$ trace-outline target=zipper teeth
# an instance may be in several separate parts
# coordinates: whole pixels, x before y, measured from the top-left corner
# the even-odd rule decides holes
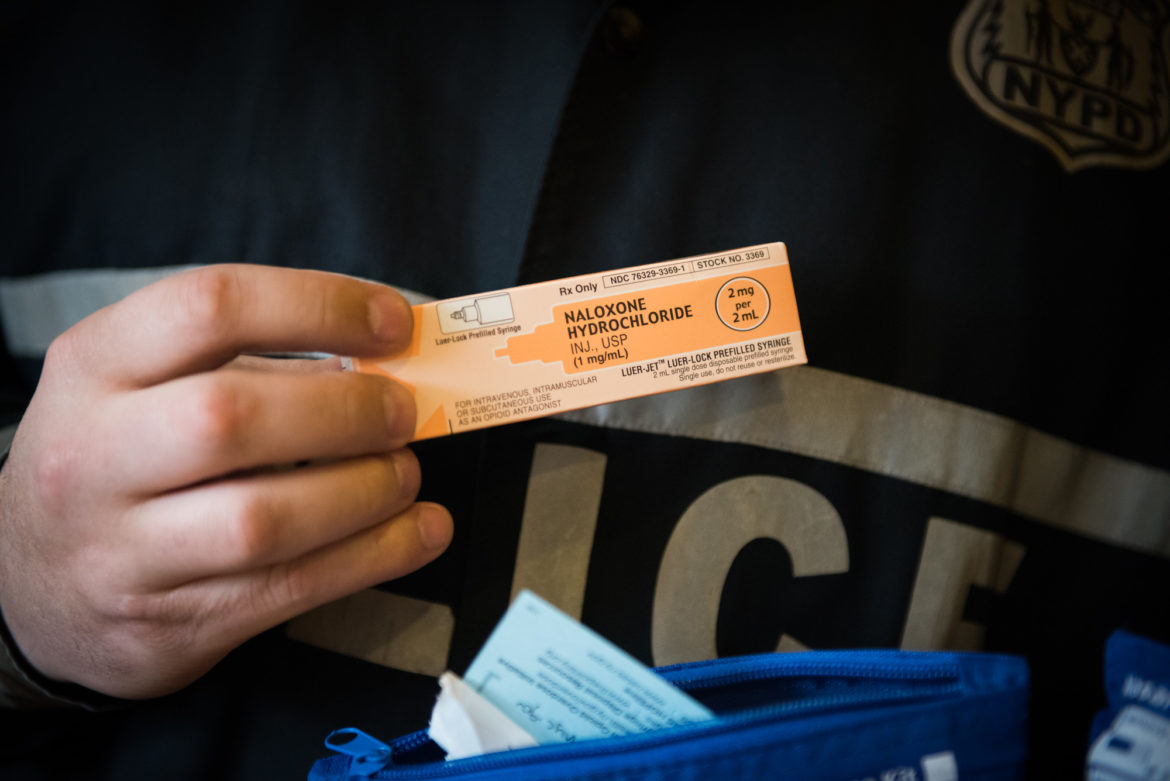
[[[426,744],[430,739],[425,730],[406,736],[393,742],[390,747],[394,753],[412,751]]]
[[[689,685],[693,691],[730,683],[747,682],[768,678],[777,679],[817,674],[846,675],[850,673],[869,676],[876,682],[883,680],[923,680],[928,681],[955,680],[957,687],[958,666],[954,664],[919,666],[844,664],[828,662],[782,667],[764,665],[758,668],[722,675],[667,679],[678,686]],[[778,704],[721,717],[707,725],[693,725],[701,734],[691,731],[684,735],[674,732],[654,738],[645,735],[636,748],[640,749],[658,746],[672,742],[710,736],[737,729],[746,721],[764,721],[804,709],[830,710],[839,705],[873,704],[886,698],[875,693],[872,697],[861,698],[839,695],[808,701]],[[442,778],[467,773],[514,767],[518,770],[546,760],[545,751],[524,756],[502,752],[499,756],[489,755],[468,759],[465,767],[453,770],[445,766],[391,766],[375,774],[373,779]],[[566,749],[563,743],[555,747],[558,759],[569,759],[597,754],[596,746]],[[429,740],[425,731],[403,739],[406,743],[393,747],[404,752],[421,746]],[[922,693],[927,697],[945,694],[950,690],[932,689]],[[904,700],[918,698],[908,695]]]
[[[468,759],[468,766],[456,769],[450,769],[444,766],[431,767],[417,766],[393,766],[374,775],[373,779],[414,779],[457,777],[467,773],[484,772],[497,769],[514,768],[518,771],[529,765],[539,764],[549,758],[542,753],[522,756],[500,752],[499,759],[492,755]],[[691,725],[700,728],[685,735],[675,732],[655,738],[648,738],[631,747],[638,750],[655,747],[674,742],[703,738],[737,730],[745,721],[763,721],[802,709],[801,704],[775,705],[768,709],[722,717],[708,725]],[[880,702],[883,698],[879,696],[863,700],[842,696],[819,699],[814,705],[820,711],[829,712],[833,706],[845,704],[853,705]],[[597,747],[584,747],[567,750],[562,743],[547,748],[556,749],[556,759],[561,760],[597,755]],[[610,754],[621,753],[629,749],[618,749]],[[937,695],[943,692],[933,691],[926,695]]]
[[[718,675],[685,677],[663,676],[671,683],[680,687],[689,687],[687,691],[700,690],[716,686],[767,679],[777,679],[815,675],[847,675],[851,673],[880,680],[930,680],[959,679],[959,669],[957,665],[951,664],[909,667],[894,665],[856,665],[825,663],[812,663],[782,668],[763,667]]]

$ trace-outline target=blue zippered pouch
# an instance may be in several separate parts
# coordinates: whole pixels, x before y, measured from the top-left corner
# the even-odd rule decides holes
[[[633,735],[501,752],[448,762],[424,730],[384,743],[352,727],[336,731],[325,742],[339,754],[316,762],[309,775],[310,781],[352,781],[402,779],[672,779],[783,778],[789,781],[888,779],[895,781],[941,781],[1024,778],[1027,749],[1028,668],[1021,658],[987,654],[881,651],[818,651],[737,657],[657,668],[656,672],[716,712],[715,721]]]

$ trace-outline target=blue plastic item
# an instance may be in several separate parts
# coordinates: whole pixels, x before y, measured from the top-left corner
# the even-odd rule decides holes
[[[1159,781],[1170,778],[1170,647],[1125,631],[1116,631],[1108,640],[1105,652],[1105,684],[1108,706],[1098,713],[1093,724],[1089,750],[1086,760],[1086,777],[1088,781]]]
[[[326,745],[341,753],[315,763],[309,781],[416,779],[689,779],[709,781],[737,778],[782,778],[788,781],[944,781],[1024,778],[1027,749],[1028,668],[1021,658],[986,654],[880,651],[823,651],[738,657],[658,668],[659,673],[716,712],[716,721],[636,735],[522,749],[448,762],[423,730],[385,744],[351,727],[331,734]]]

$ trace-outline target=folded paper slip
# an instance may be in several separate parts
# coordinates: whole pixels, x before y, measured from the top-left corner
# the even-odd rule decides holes
[[[719,253],[552,281],[415,306],[413,339],[406,351],[385,357],[351,359],[355,370],[389,375],[413,390],[417,406],[416,440],[538,417],[602,403],[705,384],[807,362],[786,249],[780,242]]]
[[[641,662],[530,591],[522,589],[471,664],[462,681],[447,672],[439,681],[443,690],[432,716],[430,737],[446,749],[448,760],[524,745],[523,737],[529,737],[530,744],[575,743],[597,738],[649,732],[713,719],[712,712],[644,666]],[[458,683],[465,683],[466,695],[482,695],[483,703],[470,696],[461,697],[464,708],[450,708],[459,694]],[[501,719],[523,728],[522,736],[497,727]]]
[[[444,749],[448,761],[498,751],[537,746],[538,741],[453,672],[444,672],[439,679],[440,693],[432,713],[428,736]]]

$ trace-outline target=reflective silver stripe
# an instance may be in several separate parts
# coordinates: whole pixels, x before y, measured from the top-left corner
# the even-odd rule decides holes
[[[1170,556],[1170,473],[1083,447],[1003,417],[952,402],[863,379],[811,367],[802,367],[570,413],[566,419],[616,428],[762,446],[833,461],[988,502],[1067,531],[1164,556]],[[145,285],[190,266],[138,270],[100,270],[57,272],[29,278],[0,279],[0,312],[11,353],[39,357],[56,336],[87,315]],[[409,291],[402,291],[414,304],[427,298]]]
[[[384,592],[377,589],[368,589],[321,606],[291,620],[285,628],[289,637],[316,646],[385,666],[437,677],[445,670],[455,621],[453,611],[446,605]]]
[[[942,399],[814,367],[805,366],[563,414],[561,418],[613,428],[759,446],[824,459],[990,503],[1066,531],[1148,553],[1170,556],[1170,473],[1069,442],[1007,418]]]
[[[138,289],[178,272],[197,267],[192,264],[144,269],[100,269],[64,271],[19,278],[0,278],[0,314],[9,351],[14,355],[29,357],[41,357],[56,337],[88,315],[123,298]],[[399,288],[400,292],[413,304],[431,300],[428,296]]]
[[[140,288],[192,266],[172,266],[144,269],[108,269],[63,271],[21,278],[0,278],[0,313],[9,350],[14,355],[38,357],[44,354],[52,340],[83,318]]]
[[[512,581],[512,599],[523,589],[530,589],[572,617],[580,619],[603,486],[607,458],[604,454],[584,448],[550,443],[536,443],[528,483]]]

